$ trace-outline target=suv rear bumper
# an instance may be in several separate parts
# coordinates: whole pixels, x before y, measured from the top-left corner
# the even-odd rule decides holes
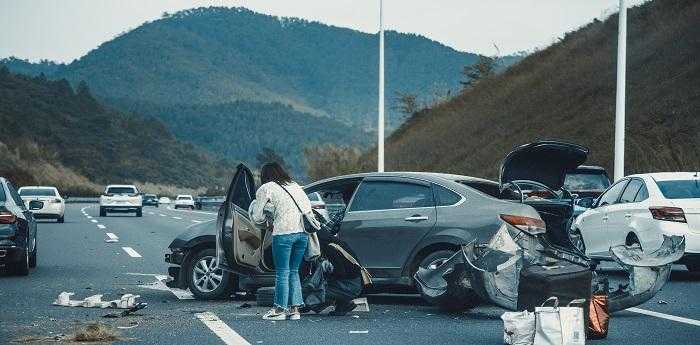
[[[136,206],[126,205],[113,205],[115,206],[107,205],[101,205],[100,208],[107,211],[114,212],[131,212],[136,211],[143,208],[141,205]]]

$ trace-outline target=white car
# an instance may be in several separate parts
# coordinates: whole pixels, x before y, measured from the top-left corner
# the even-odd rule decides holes
[[[326,205],[319,192],[309,193],[308,195],[312,208],[327,220],[329,220],[329,214],[327,208],[326,210]]]
[[[40,209],[36,209],[31,211],[36,219],[55,219],[60,223],[64,223],[65,207],[65,201],[61,196],[57,188],[49,186],[27,186],[19,188],[18,192],[28,210],[29,208],[29,202],[36,200],[43,202],[43,207]]]
[[[175,209],[182,208],[189,208],[193,210],[195,209],[194,199],[193,199],[192,195],[178,195],[175,200],[174,207]]]
[[[677,172],[675,173],[658,173],[631,175],[618,181],[610,187],[597,199],[592,208],[580,214],[572,226],[571,233],[573,242],[589,256],[606,259],[610,247],[622,244],[632,245],[637,244],[645,251],[651,252],[660,247],[664,235],[684,235],[686,242],[685,256],[677,263],[684,264],[691,271],[700,271],[700,172]]]
[[[171,203],[171,199],[167,197],[161,197],[158,201],[159,204],[169,204]]]
[[[101,217],[106,216],[108,212],[122,213],[126,212],[129,213],[134,212],[138,218],[142,216],[142,197],[137,188],[133,185],[108,185],[100,199],[100,208],[99,212]]]

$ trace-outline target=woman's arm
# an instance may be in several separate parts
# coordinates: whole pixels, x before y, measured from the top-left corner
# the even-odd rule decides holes
[[[261,186],[256,193],[256,198],[255,203],[253,203],[251,212],[250,216],[254,222],[260,224],[266,222],[266,217],[264,213],[265,206],[267,205],[270,200],[270,193],[268,188],[265,188],[268,186]]]

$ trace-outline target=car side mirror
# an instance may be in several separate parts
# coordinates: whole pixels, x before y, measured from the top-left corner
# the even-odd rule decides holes
[[[42,201],[33,200],[35,201],[30,201],[29,206],[29,210],[39,210],[43,208],[44,204]]]

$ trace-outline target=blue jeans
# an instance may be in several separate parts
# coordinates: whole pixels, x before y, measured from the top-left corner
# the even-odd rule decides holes
[[[299,274],[299,269],[308,245],[308,234],[303,232],[288,234],[274,235],[272,241],[273,259],[276,271],[274,305],[280,308],[286,309],[290,306],[303,306],[303,301],[301,285]]]

